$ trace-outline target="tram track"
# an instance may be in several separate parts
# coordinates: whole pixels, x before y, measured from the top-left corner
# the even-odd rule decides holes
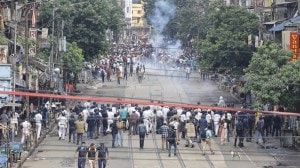
[[[164,168],[164,166],[161,155],[159,151],[159,148],[157,142],[156,135],[155,131],[152,131],[152,137],[155,148],[154,150],[155,150],[156,155],[158,159],[157,159],[159,163],[159,167],[162,168]]]
[[[210,159],[208,155],[206,154],[203,155],[205,159],[210,167],[211,168],[215,168],[214,164],[213,163]],[[198,148],[199,146],[200,151],[204,150],[203,149],[201,145],[201,143],[197,143]]]
[[[134,162],[133,152],[132,141],[132,135],[128,135],[128,158],[130,159],[131,163],[131,167],[134,168],[135,167]]]

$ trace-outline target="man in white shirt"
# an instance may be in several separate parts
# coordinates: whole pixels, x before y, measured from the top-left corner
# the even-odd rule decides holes
[[[164,120],[167,120],[167,114],[170,110],[169,107],[166,106],[162,108],[162,109]]]
[[[30,129],[31,127],[30,122],[28,122],[27,118],[25,121],[21,123],[22,130],[22,134],[21,143],[24,143],[25,142],[25,138],[28,137],[29,137],[30,133]]]
[[[63,113],[57,118],[58,122],[59,129],[58,132],[59,136],[59,140],[62,140],[60,139],[64,140],[65,138],[66,130],[68,122],[68,120],[65,113]]]
[[[214,119],[214,131],[216,138],[218,136],[219,128],[219,127],[221,116],[219,113],[215,113],[213,119],[214,117],[213,121]]]
[[[15,130],[13,130],[13,134],[17,135],[18,129],[18,122],[19,114],[17,112],[13,112],[11,119],[11,125],[14,127],[11,127]]]
[[[145,111],[143,112],[144,122],[144,123],[146,127],[147,133],[148,135],[151,130],[152,128],[152,121],[151,123],[152,119],[153,113],[150,109],[150,107],[147,107]]]
[[[36,131],[37,137],[35,138],[40,139],[41,130],[42,124],[42,116],[40,111],[38,111],[35,115],[34,117],[36,126]]]

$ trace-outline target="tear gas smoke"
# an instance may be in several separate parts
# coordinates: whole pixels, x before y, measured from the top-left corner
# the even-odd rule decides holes
[[[153,5],[155,6],[149,18],[153,29],[153,32],[151,38],[151,42],[154,48],[158,49],[160,48],[165,49],[165,52],[173,57],[177,57],[181,55],[182,55],[181,42],[180,40],[173,39],[171,40],[164,36],[163,32],[169,21],[175,17],[176,13],[176,7],[174,3],[169,0],[156,0],[155,4]]]

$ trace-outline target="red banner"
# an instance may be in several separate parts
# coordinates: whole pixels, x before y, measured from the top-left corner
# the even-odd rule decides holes
[[[291,58],[291,61],[295,61],[299,56],[299,34],[296,32],[290,32],[290,50],[293,51],[293,54]]]

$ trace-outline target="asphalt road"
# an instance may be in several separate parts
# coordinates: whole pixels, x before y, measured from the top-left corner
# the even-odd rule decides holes
[[[126,131],[124,134],[124,146],[117,148],[109,148],[110,156],[108,167],[113,168],[180,168],[189,168],[200,167],[209,168],[213,167],[218,168],[230,168],[241,167],[245,168],[268,167],[274,167],[281,165],[295,167],[299,166],[299,161],[294,158],[293,161],[285,161],[289,155],[295,156],[295,153],[292,154],[290,150],[279,148],[278,139],[270,139],[267,143],[271,146],[276,146],[276,148],[265,149],[253,142],[245,143],[245,148],[233,148],[233,139],[231,138],[229,143],[220,147],[220,140],[216,137],[213,142],[213,148],[216,152],[215,155],[207,155],[203,156],[201,152],[202,147],[196,144],[195,148],[185,148],[183,139],[178,147],[180,153],[176,156],[168,157],[167,151],[161,151],[161,141],[159,135],[151,134],[145,139],[145,150],[140,150],[138,146],[138,136],[128,136]],[[99,81],[95,83],[97,86],[89,84],[85,85],[79,85],[83,93],[89,95],[108,96],[115,97],[165,101],[195,104],[199,101],[205,105],[209,105],[217,103],[219,96],[223,96],[225,101],[238,104],[235,98],[230,95],[230,93],[219,90],[214,82],[209,80],[200,80],[197,74],[193,74],[191,79],[188,80],[183,77],[173,77],[162,75],[155,75],[156,71],[148,70],[142,83],[138,83],[136,77],[129,77],[127,81],[123,80],[119,86],[115,79],[111,82],[107,82],[99,85]],[[59,168],[76,167],[76,160],[73,156],[76,148],[76,145],[67,141],[59,141],[55,133],[57,131],[53,129],[53,133],[47,136],[41,144],[22,166],[24,168]],[[106,146],[111,147],[111,134],[95,140],[87,140],[88,144],[92,142],[96,144],[104,142]],[[241,159],[232,158],[230,154],[231,149],[238,151],[241,155]],[[279,155],[284,152],[287,155]]]

